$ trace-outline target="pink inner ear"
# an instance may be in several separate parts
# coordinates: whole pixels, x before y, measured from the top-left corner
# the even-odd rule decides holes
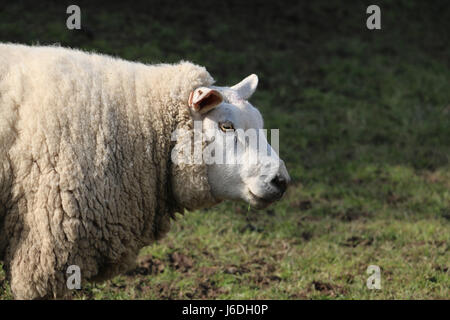
[[[215,91],[211,91],[202,99],[198,102],[198,104],[200,108],[201,109],[205,107],[213,107],[221,103],[222,99]]]
[[[200,112],[200,113],[204,113],[210,110],[222,102],[223,99],[220,93],[215,90],[210,90],[206,93],[200,90],[196,91],[191,92],[188,101],[189,106],[193,108],[195,109],[193,110]],[[196,93],[200,95],[199,100],[194,102],[194,97]]]

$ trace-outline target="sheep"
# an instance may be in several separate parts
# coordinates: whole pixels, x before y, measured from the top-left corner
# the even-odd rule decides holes
[[[199,120],[210,126],[233,108],[234,114],[248,115],[251,126],[262,127],[262,116],[247,100],[256,88],[257,76],[252,76],[233,87],[213,87],[214,80],[205,68],[185,61],[175,64],[148,65],[99,54],[53,46],[30,46],[14,44],[0,44],[0,256],[15,299],[63,298],[68,295],[66,269],[73,264],[80,267],[83,281],[103,281],[133,268],[139,249],[163,237],[168,231],[176,212],[212,206],[224,200],[243,200],[260,207],[280,199],[290,178],[281,159],[268,182],[262,165],[250,176],[242,178],[237,166],[227,167],[202,163],[173,163],[170,155],[178,143],[172,139],[173,132],[193,133],[194,121]],[[230,192],[233,187],[224,188],[223,179],[236,182],[241,191]],[[266,186],[265,192],[247,190],[252,183]]]

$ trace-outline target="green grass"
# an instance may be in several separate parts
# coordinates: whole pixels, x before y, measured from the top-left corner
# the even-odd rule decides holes
[[[328,0],[285,7],[272,1],[238,9],[224,3],[183,6],[163,2],[150,5],[137,4],[134,10],[127,5],[103,6],[81,1],[83,31],[68,31],[65,27],[65,5],[42,6],[32,10],[22,2],[13,3],[0,10],[0,40],[27,43],[54,43],[93,50],[147,63],[191,60],[207,67],[220,84],[233,84],[252,72],[260,76],[260,87],[251,101],[264,113],[266,128],[279,128],[281,153],[294,181],[283,201],[263,211],[249,211],[246,204],[225,203],[214,209],[190,212],[173,223],[173,228],[165,239],[142,250],[138,270],[101,284],[90,284],[73,297],[83,299],[178,299],[182,298],[255,299],[449,299],[450,189],[450,62],[450,49],[446,33],[450,28],[450,8],[444,1],[428,5],[420,1],[379,1],[382,12],[382,31],[368,31],[365,27],[365,3],[331,4]],[[367,267],[373,264],[381,267],[382,290],[370,290],[366,288]],[[0,272],[0,299],[12,298],[3,276]],[[204,13],[212,11],[212,18]]]

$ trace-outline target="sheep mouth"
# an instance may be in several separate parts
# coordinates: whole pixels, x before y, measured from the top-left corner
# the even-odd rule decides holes
[[[267,207],[275,201],[274,199],[267,199],[260,197],[256,195],[249,189],[248,191],[250,195],[251,199],[250,204],[255,206],[256,209],[263,209]]]

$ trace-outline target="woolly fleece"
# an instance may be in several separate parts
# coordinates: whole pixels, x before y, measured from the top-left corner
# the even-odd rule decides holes
[[[24,299],[65,297],[68,265],[80,266],[83,281],[108,279],[131,268],[140,249],[163,236],[168,230],[175,212],[213,205],[215,201],[210,193],[205,164],[177,166],[171,164],[170,155],[175,143],[171,141],[171,134],[176,129],[192,130],[193,119],[187,104],[190,92],[199,86],[210,86],[214,81],[205,68],[189,63],[151,65],[129,62],[108,56],[57,47],[35,47],[0,43],[0,255],[15,298]]]

